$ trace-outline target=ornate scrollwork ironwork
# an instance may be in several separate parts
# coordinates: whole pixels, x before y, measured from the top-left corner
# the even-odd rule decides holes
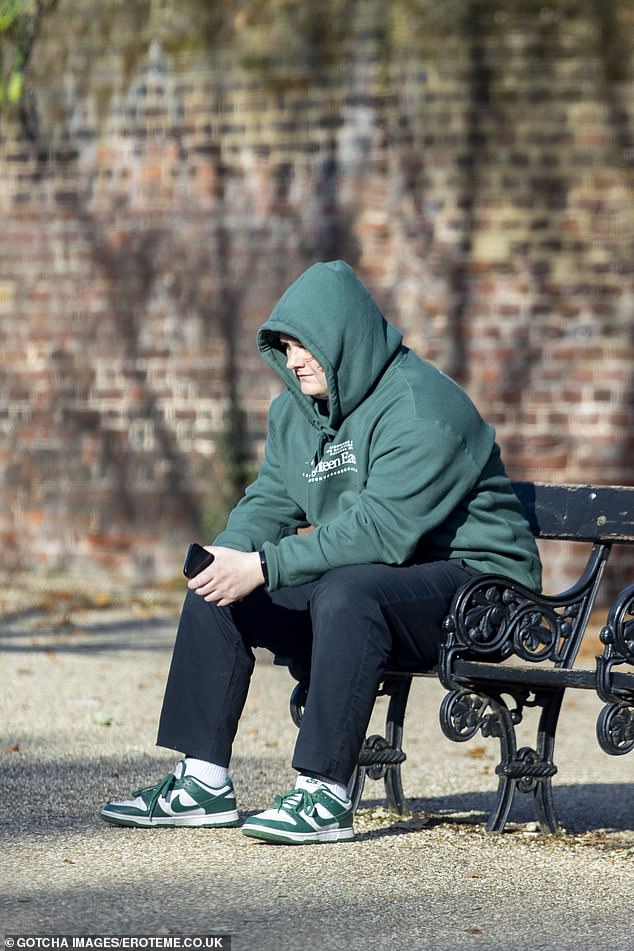
[[[496,768],[496,773],[507,778],[517,780],[517,790],[523,793],[534,792],[539,782],[556,774],[558,770],[554,763],[545,761],[532,747],[521,747],[513,758],[499,764]]]
[[[365,768],[369,777],[376,780],[386,777],[387,770],[403,763],[406,759],[406,754],[401,750],[392,747],[386,739],[379,735],[370,735],[365,741],[359,755],[358,765]]]
[[[494,585],[483,587],[479,585],[474,590],[471,584],[458,599],[455,609],[445,620],[444,627],[447,645],[459,644],[464,647],[485,652],[493,652],[499,649],[506,639],[509,617],[508,607],[503,596],[504,592]]]
[[[634,664],[634,585],[630,585],[618,596],[610,611],[607,622],[600,632],[600,639],[606,647],[606,656],[617,658],[619,662]]]
[[[624,700],[607,703],[600,712],[597,722],[597,737],[602,750],[611,755],[624,755],[634,750],[634,699],[630,702]]]
[[[573,600],[539,595],[512,583],[506,579],[493,576],[483,576],[464,587],[444,625],[447,649],[461,648],[460,653],[471,652],[475,655],[497,655],[496,659],[503,659],[513,654],[524,660],[538,662],[547,659],[558,665],[566,662],[569,645],[585,602],[585,592]]]
[[[296,727],[299,729],[301,722],[307,697],[309,685],[307,681],[301,681],[297,683],[292,691],[289,704],[291,718]]]
[[[629,585],[616,599],[609,612],[606,624],[600,632],[600,638],[604,646],[604,656],[597,658],[597,693],[606,704],[599,714],[596,728],[598,741],[602,749],[610,755],[622,755],[634,750],[634,673],[629,674],[631,686],[615,686],[614,669],[622,664],[634,666],[634,585]]]
[[[634,702],[634,685],[631,689],[617,688],[614,683],[613,669],[621,664],[634,665],[634,585],[630,585],[617,597],[609,612],[607,621],[600,633],[600,639],[604,646],[603,656],[597,659],[597,694],[606,703],[618,704],[622,701]]]
[[[499,738],[501,734],[501,727],[498,714],[490,708],[489,702],[481,696],[466,689],[461,688],[449,692],[443,699],[440,710],[440,725],[445,735],[450,739],[457,742],[463,742],[473,738],[480,730],[484,736]]]

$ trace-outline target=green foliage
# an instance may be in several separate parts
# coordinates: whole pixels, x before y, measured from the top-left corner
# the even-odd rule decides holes
[[[29,0],[0,0],[0,107],[4,105],[15,106],[19,104],[22,98],[24,87],[24,71],[28,55],[27,36],[28,32],[25,28],[24,18],[28,15]]]
[[[23,101],[25,86],[25,78],[30,57],[38,32],[40,20],[43,14],[53,7],[57,0],[0,0],[0,108],[17,109]]]
[[[6,32],[13,24],[23,11],[25,6],[26,0],[0,0],[0,33]]]
[[[21,100],[24,87],[24,75],[22,70],[19,66],[11,73],[7,84],[6,93],[7,101],[11,104],[16,104]]]

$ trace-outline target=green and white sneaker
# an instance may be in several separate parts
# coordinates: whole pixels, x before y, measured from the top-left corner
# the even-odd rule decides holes
[[[353,839],[353,811],[350,799],[341,800],[318,779],[302,778],[302,786],[275,798],[273,807],[247,819],[242,827],[242,831],[245,835],[271,842],[293,844],[325,843]]]
[[[236,826],[239,819],[233,785],[229,778],[220,788],[209,787],[196,778],[184,774],[184,764],[180,763],[175,773],[171,773],[156,785],[135,791],[131,800],[105,803],[99,814],[107,822],[122,826],[148,827],[165,826],[194,827],[217,827]]]

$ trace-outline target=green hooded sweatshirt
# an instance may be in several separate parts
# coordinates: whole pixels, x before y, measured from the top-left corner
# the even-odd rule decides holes
[[[339,261],[313,264],[287,289],[258,333],[258,346],[264,359],[282,379],[286,390],[271,403],[265,457],[257,478],[230,516],[226,527],[213,544],[245,551],[263,550],[267,560],[270,590],[316,580],[326,571],[344,565],[375,563],[398,565],[456,558],[481,571],[497,571],[535,590],[541,586],[541,569],[536,545],[502,463],[493,428],[483,421],[468,396],[454,381],[403,345],[401,333],[385,320],[369,292],[346,263]],[[294,373],[288,369],[279,341],[280,333],[297,338],[322,366],[328,383],[328,401],[319,401],[303,394]],[[314,526],[313,532],[298,534],[298,528]]]

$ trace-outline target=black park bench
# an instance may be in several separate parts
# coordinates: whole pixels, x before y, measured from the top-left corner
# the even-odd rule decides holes
[[[634,749],[634,670],[615,669],[634,664],[634,584],[626,589],[614,604],[601,634],[605,651],[592,670],[574,666],[598,593],[603,572],[613,544],[634,544],[634,487],[546,484],[515,481],[514,486],[536,539],[590,543],[591,547],[582,575],[569,589],[557,594],[537,594],[500,575],[485,572],[468,580],[456,594],[444,625],[444,639],[436,669],[387,669],[377,694],[389,697],[384,736],[374,735],[366,738],[349,791],[356,810],[367,778],[383,781],[389,807],[403,815],[407,810],[401,779],[403,726],[409,691],[414,677],[437,676],[447,691],[440,708],[440,725],[447,738],[459,742],[467,741],[479,733],[499,740],[500,754],[496,803],[487,823],[487,831],[503,831],[516,791],[532,795],[539,830],[554,833],[558,828],[552,796],[552,777],[558,772],[554,760],[556,728],[566,687],[596,691],[605,703],[596,726],[601,748],[615,755]],[[287,665],[296,682],[289,706],[294,723],[299,726],[309,688],[309,675],[291,662],[276,660]],[[518,748],[515,726],[522,721],[525,708],[539,709],[535,746]]]

